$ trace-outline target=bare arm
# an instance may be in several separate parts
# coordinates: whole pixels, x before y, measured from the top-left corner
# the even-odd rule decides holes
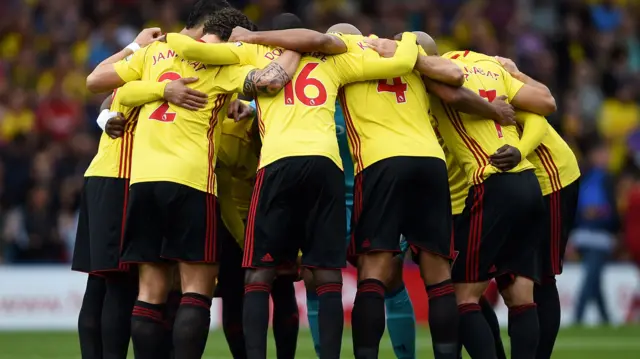
[[[513,98],[511,102],[517,108],[539,114],[539,115],[546,116],[550,115],[557,110],[556,101],[548,89],[543,89],[529,85],[525,83],[525,84],[517,93]]]
[[[254,97],[258,95],[275,96],[293,77],[297,69],[300,59],[300,54],[293,51],[285,51],[277,60],[272,62],[263,69],[251,71],[244,80],[243,92],[246,96],[250,96]]]
[[[332,55],[339,54],[347,52],[347,45],[338,37],[328,34],[324,34],[313,30],[303,29],[294,29],[270,31],[262,31],[252,32],[244,29],[239,31],[236,28],[229,41],[240,41],[249,43],[280,47],[293,50],[297,52],[320,52]]]
[[[461,69],[456,64],[449,60],[438,56],[426,56],[421,54],[418,57],[415,67],[420,73],[429,78],[449,85],[459,87],[464,84],[464,75]]]
[[[503,123],[505,115],[498,110],[498,108],[472,91],[464,87],[455,87],[445,84],[423,77],[424,82],[428,92],[440,98],[447,104],[462,112],[479,116],[486,119],[491,119],[498,122]]]
[[[113,101],[113,94],[111,94],[105,98],[100,107],[100,112],[104,111],[105,110],[109,110]]]
[[[518,108],[545,116],[552,114],[557,109],[556,102],[551,92],[547,86],[533,79],[527,75],[519,71],[516,65],[511,59],[500,57],[495,57],[509,73],[516,79],[525,84],[512,99],[511,103]]]

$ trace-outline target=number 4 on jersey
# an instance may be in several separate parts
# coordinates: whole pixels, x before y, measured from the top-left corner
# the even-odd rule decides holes
[[[395,94],[397,103],[406,103],[406,92],[408,87],[406,83],[403,83],[401,77],[397,77],[392,79],[393,83],[391,84],[388,83],[388,80],[379,80],[377,90],[379,92],[390,92]]]
[[[497,96],[496,90],[485,90],[481,89],[480,91],[479,89],[479,95],[484,98],[486,98],[489,102],[493,102]],[[503,136],[501,125],[494,121],[496,130],[499,138],[502,138]]]

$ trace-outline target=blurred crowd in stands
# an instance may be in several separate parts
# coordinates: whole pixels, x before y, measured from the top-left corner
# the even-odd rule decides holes
[[[294,12],[302,17],[308,27],[323,31],[336,22],[352,22],[364,32],[390,36],[405,30],[425,30],[437,40],[441,53],[455,49],[467,49],[514,58],[523,72],[549,85],[556,97],[560,110],[548,119],[569,142],[582,162],[584,176],[579,224],[582,228],[604,230],[612,235],[606,249],[620,259],[640,258],[640,80],[640,1],[631,0],[231,0],[232,4],[246,12],[259,26],[268,23],[272,16],[283,11]],[[91,95],[85,88],[85,76],[96,64],[128,44],[142,27],[160,26],[164,32],[180,31],[190,0],[1,0],[0,5],[0,263],[68,262],[74,241],[79,197],[84,171],[96,151],[99,130],[95,123],[99,106],[106,95]],[[578,251],[571,250],[569,256],[573,259]]]

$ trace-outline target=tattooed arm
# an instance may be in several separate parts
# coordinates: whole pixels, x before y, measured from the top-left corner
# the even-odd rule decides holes
[[[271,63],[263,69],[251,71],[247,76],[244,83],[244,87],[243,91],[245,95],[253,97],[261,95],[274,96],[292,79],[296,72],[300,59],[300,54],[293,51],[285,51],[279,58]]]

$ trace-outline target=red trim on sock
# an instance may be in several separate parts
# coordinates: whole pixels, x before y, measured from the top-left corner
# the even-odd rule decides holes
[[[326,283],[328,284],[323,284],[319,286],[316,288],[316,292],[318,296],[329,293],[342,293],[342,283]]]
[[[454,292],[454,288],[452,284],[447,284],[440,287],[434,288],[427,291],[428,298],[431,300],[431,299],[435,299],[435,298],[455,293]]]
[[[180,300],[180,305],[187,305],[198,306],[203,308],[207,310],[210,310],[211,304],[196,298],[190,297],[182,297],[181,302]]]
[[[528,304],[511,307],[509,309],[509,316],[513,316],[521,314],[529,310],[534,309],[537,307],[537,303],[530,303]]]
[[[245,294],[251,292],[258,292],[262,291],[263,292],[270,293],[271,289],[271,286],[265,283],[254,283],[250,284],[246,284],[245,287]]]
[[[462,304],[458,304],[458,311],[460,315],[476,311],[480,311],[481,309],[480,305],[476,303],[466,303]]]
[[[163,322],[162,313],[156,310],[151,310],[153,309],[146,308],[139,306],[134,306],[132,313],[132,316],[145,317],[153,320],[159,322]]]
[[[366,282],[367,283],[360,284],[357,289],[357,295],[361,293],[376,293],[384,297],[385,289],[383,286],[378,283]]]

